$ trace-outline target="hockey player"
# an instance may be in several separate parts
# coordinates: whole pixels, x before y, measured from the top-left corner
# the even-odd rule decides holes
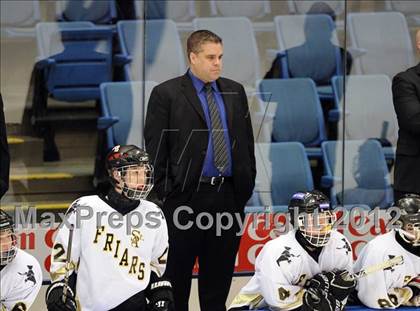
[[[113,187],[105,197],[96,195],[81,197],[72,204],[67,212],[67,222],[58,231],[53,248],[50,273],[53,282],[45,293],[48,310],[76,310],[76,304],[82,311],[105,310],[131,310],[140,311],[144,310],[163,311],[172,310],[173,299],[170,282],[161,278],[165,270],[168,245],[168,238],[166,222],[160,209],[153,203],[145,199],[153,186],[153,169],[149,162],[149,157],[143,150],[133,145],[123,146],[116,145],[106,157],[106,164]],[[74,224],[73,237],[69,240],[70,226]],[[133,218],[138,225],[131,227],[129,220]],[[112,225],[113,219],[123,220]],[[71,255],[70,262],[66,259],[69,251]]]
[[[4,211],[0,209],[0,297],[0,311],[8,310],[17,311],[28,310],[37,296],[42,284],[42,273],[41,268],[37,260],[31,255],[22,250],[17,247],[17,238],[15,234],[13,220]]]
[[[348,296],[355,287],[355,281],[351,279],[347,280],[348,273],[352,271],[352,251],[348,241],[343,235],[332,229],[334,223],[336,219],[326,196],[316,190],[309,192],[299,192],[293,195],[289,203],[289,211],[292,224],[297,220],[296,226],[297,230],[293,230],[266,243],[256,260],[255,267],[255,274],[243,289],[239,293],[231,304],[230,311],[255,309],[268,306],[272,310],[313,310],[326,311],[343,309]],[[298,214],[294,214],[297,208]]]
[[[359,280],[357,288],[358,296],[362,303],[371,308],[394,309],[400,306],[420,306],[420,195],[409,194],[397,201],[395,205],[399,208],[400,212],[399,218],[397,222],[399,228],[377,237],[372,240],[364,247],[355,264],[355,269],[359,270],[370,266],[374,266],[397,256],[403,256],[403,264],[371,274]],[[396,217],[399,215],[390,215]]]

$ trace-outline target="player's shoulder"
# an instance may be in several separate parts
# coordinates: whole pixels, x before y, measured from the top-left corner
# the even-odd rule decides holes
[[[228,87],[234,90],[240,90],[244,89],[242,84],[231,79],[224,77],[220,77],[218,80],[219,85],[222,87]]]
[[[153,88],[151,97],[158,94],[163,98],[165,98],[175,93],[173,92],[181,89],[181,85],[183,84],[186,79],[188,79],[187,75],[182,75],[162,82]]]
[[[395,244],[396,243],[395,236],[395,232],[393,230],[389,232],[378,236],[373,239],[366,244],[363,249],[358,259],[359,260],[363,261],[369,258],[370,261],[382,261],[386,258],[388,253],[396,251]]]
[[[281,253],[285,251],[298,251],[299,253],[300,248],[298,243],[295,237],[295,231],[292,230],[287,233],[281,235],[276,238],[269,241],[265,244],[263,248],[266,252],[276,254]]]
[[[334,229],[331,233],[330,239],[331,243],[336,245],[338,244],[342,244],[343,242],[350,245],[350,243],[346,236],[343,234],[335,230]]]
[[[161,210],[159,206],[152,202],[147,200],[141,200],[139,206],[136,208],[142,210],[156,212],[161,212]]]
[[[80,197],[75,200],[70,204],[70,208],[79,208],[83,206],[90,206],[102,200],[100,198],[98,195],[90,195],[88,196],[84,196]]]
[[[99,204],[97,203],[103,202],[98,195],[91,195],[87,196],[84,196],[80,197],[72,202],[69,207],[66,213],[70,213],[79,210],[79,211],[83,209],[95,207]]]
[[[377,236],[366,244],[365,248],[369,249],[370,250],[382,250],[389,247],[393,245],[396,240],[395,236],[395,232],[396,231],[392,230],[384,234],[380,235]]]
[[[268,262],[271,266],[274,262],[276,267],[282,267],[282,269],[286,269],[288,271],[292,271],[300,265],[303,257],[303,250],[295,238],[295,232],[292,230],[287,233],[267,242],[264,246],[262,250],[257,259],[259,266],[268,264]],[[286,265],[281,264],[285,263]]]
[[[25,269],[29,271],[32,271],[36,274],[34,275],[38,275],[42,274],[41,266],[40,265],[38,261],[34,256],[23,250],[19,249],[18,248],[17,253],[15,258],[12,262],[15,266],[17,270],[21,269]]]

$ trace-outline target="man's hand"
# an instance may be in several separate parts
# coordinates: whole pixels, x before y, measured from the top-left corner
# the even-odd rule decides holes
[[[331,294],[327,294],[326,292],[312,288],[308,288],[305,293],[303,297],[303,303],[301,311],[329,311],[344,310],[344,305],[340,301],[335,299]]]
[[[170,281],[164,278],[154,278],[154,282],[150,283],[147,290],[147,297],[149,301],[148,307],[148,311],[174,311],[174,304],[173,300],[172,287]]]
[[[412,291],[413,292],[413,296],[411,298],[408,302],[403,305],[407,306],[411,306],[420,307],[420,277],[415,278],[409,282],[408,286]]]
[[[48,311],[76,311],[77,308],[73,291],[70,286],[63,282],[59,281],[51,284],[48,288],[46,294],[46,302]],[[65,302],[63,302],[64,288],[67,288]]]
[[[332,310],[343,309],[349,295],[355,288],[357,283],[355,279],[351,277],[347,271],[343,270],[338,270],[336,271],[319,273],[312,278],[305,287],[307,290],[304,296],[304,306],[306,306],[306,310]]]

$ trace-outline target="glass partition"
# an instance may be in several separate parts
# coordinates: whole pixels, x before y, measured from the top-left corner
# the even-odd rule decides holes
[[[246,208],[261,211],[286,210],[291,196],[298,191],[320,190],[329,198],[333,206],[361,206],[386,208],[392,206],[396,150],[400,127],[393,102],[392,81],[395,75],[420,63],[415,39],[420,23],[420,3],[415,1],[371,0],[303,1],[293,0],[223,1],[217,0],[195,1],[134,0],[56,1],[22,1],[2,0],[1,5],[0,85],[6,128],[10,159],[9,189],[1,199],[2,210],[13,211],[17,207],[34,207],[38,212],[51,211],[58,215],[80,196],[109,191],[108,178],[104,163],[107,152],[118,143],[145,146],[144,130],[150,97],[154,88],[165,81],[185,75],[190,79],[187,40],[192,32],[203,29],[212,31],[223,40],[222,76],[242,84],[247,96],[254,137],[257,174],[254,192]],[[222,91],[223,98],[233,95]],[[1,166],[2,176],[8,168]]]

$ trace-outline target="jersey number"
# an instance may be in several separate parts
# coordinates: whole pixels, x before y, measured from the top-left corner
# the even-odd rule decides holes
[[[56,244],[54,245],[54,249],[56,252],[53,258],[55,262],[66,262],[66,258],[64,256],[65,252],[64,248],[62,244]]]

